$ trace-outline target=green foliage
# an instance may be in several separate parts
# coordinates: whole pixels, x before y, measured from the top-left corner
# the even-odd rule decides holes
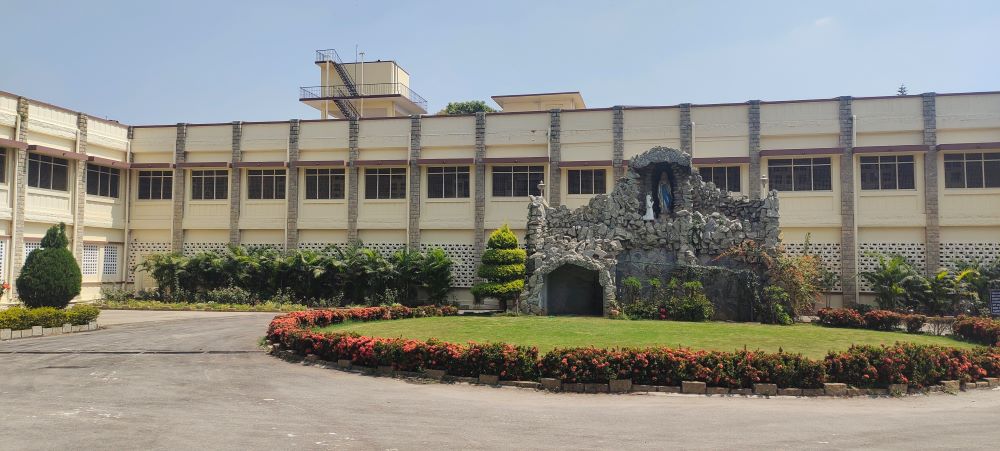
[[[495,112],[496,110],[489,106],[485,101],[479,100],[473,100],[471,101],[449,102],[445,108],[441,110],[438,114],[452,115],[471,114],[478,112]]]
[[[453,262],[441,248],[435,248],[428,251],[422,261],[420,272],[422,282],[428,297],[429,301],[435,304],[444,304],[447,300],[447,296],[453,282],[452,270]]]
[[[59,309],[51,307],[26,308],[18,306],[14,306],[4,310],[0,310],[0,329],[25,330],[34,326],[49,327],[60,327],[67,323],[74,325],[86,324],[96,319],[100,313],[99,308],[89,305],[76,305],[67,309]]]
[[[764,288],[763,299],[766,306],[764,310],[765,314],[759,318],[763,323],[789,325],[794,322],[793,318],[787,313],[787,307],[790,302],[787,292],[781,287],[772,285]]]
[[[79,267],[71,252],[67,249],[68,239],[65,234],[65,223],[50,228],[43,239],[40,247],[29,254],[21,271],[16,280],[20,300],[28,307],[40,307],[47,306],[59,308],[65,308],[72,299],[81,292],[82,275]]]
[[[989,288],[1000,289],[1000,259],[987,262],[973,259],[955,262],[956,270],[960,272],[971,269],[975,270],[975,274],[970,274],[964,278],[971,290],[975,291],[978,295],[975,300],[970,300],[958,308],[958,313],[977,316],[989,315]]]
[[[290,303],[304,303],[315,307],[339,305],[343,300],[351,304],[378,304],[400,302],[417,305],[419,289],[425,288],[434,302],[444,299],[451,286],[451,260],[439,249],[424,254],[406,249],[399,250],[388,260],[378,253],[356,242],[344,248],[331,247],[322,252],[296,250],[283,253],[270,248],[248,249],[234,246],[225,252],[207,252],[188,257],[177,254],[156,254],[148,256],[139,266],[157,281],[158,292],[154,299],[171,301],[204,302],[232,305],[256,305],[266,300]],[[122,302],[126,300],[116,293],[106,292],[106,301]]]
[[[904,308],[917,308],[921,303],[921,299],[926,299],[930,294],[931,289],[927,280],[911,265],[902,256],[896,255],[889,257],[876,253],[877,265],[875,270],[859,272],[859,276],[868,282],[875,292],[876,302],[881,310],[898,310]]]
[[[507,301],[517,301],[524,287],[525,268],[526,256],[524,251],[517,248],[518,244],[516,236],[506,224],[491,234],[487,243],[488,248],[484,253],[481,264],[477,270],[478,275],[488,281],[475,285],[472,289],[473,295],[478,299],[489,297],[498,299],[503,303],[502,307],[506,308]]]
[[[702,284],[696,280],[682,283],[677,289],[667,305],[667,309],[670,318],[682,321],[709,321],[715,314],[714,306],[705,294]]]
[[[930,295],[922,298],[922,311],[926,314],[936,316],[946,315],[961,310],[963,305],[974,305],[978,300],[978,294],[967,280],[978,276],[978,272],[973,269],[967,269],[956,273],[945,269],[940,271],[928,281]]]

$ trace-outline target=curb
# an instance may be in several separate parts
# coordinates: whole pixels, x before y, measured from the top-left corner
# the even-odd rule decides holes
[[[554,378],[541,378],[537,381],[501,381],[497,375],[481,375],[477,377],[461,377],[446,374],[444,370],[427,369],[422,372],[407,372],[395,370],[391,367],[366,367],[352,364],[349,360],[325,361],[312,354],[301,356],[292,351],[283,349],[280,344],[269,344],[265,346],[267,353],[285,361],[360,374],[407,379],[416,379],[441,383],[458,383],[494,387],[509,387],[553,392],[578,393],[631,394],[639,395],[652,394],[684,394],[688,395],[765,398],[778,397],[813,398],[821,397],[835,398],[878,397],[884,398],[923,395],[935,393],[953,393],[978,389],[991,389],[1000,388],[1000,378],[988,378],[975,382],[944,381],[939,385],[919,389],[896,383],[888,388],[859,388],[840,383],[825,383],[823,388],[780,388],[775,384],[754,384],[753,388],[734,388],[707,386],[703,381],[683,381],[680,386],[661,386],[633,384],[631,380],[614,380],[607,384],[593,383],[564,383]]]
[[[72,333],[94,331],[101,329],[97,321],[92,321],[84,325],[72,325],[68,323],[64,324],[60,327],[50,327],[34,326],[29,329],[18,330],[6,329],[0,329],[0,341],[5,341],[44,336],[62,335]]]

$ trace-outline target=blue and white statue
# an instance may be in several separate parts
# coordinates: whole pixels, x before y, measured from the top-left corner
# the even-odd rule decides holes
[[[667,172],[662,172],[659,181],[658,192],[660,204],[660,210],[661,214],[667,214],[671,211],[672,203],[671,189],[669,176]]]

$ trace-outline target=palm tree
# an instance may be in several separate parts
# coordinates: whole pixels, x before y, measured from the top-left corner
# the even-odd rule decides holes
[[[898,310],[904,307],[918,307],[921,299],[925,299],[930,290],[927,280],[901,256],[895,255],[887,258],[885,255],[875,254],[878,262],[876,269],[872,271],[863,271],[858,274],[871,285],[875,293],[877,303],[880,309],[893,310]]]

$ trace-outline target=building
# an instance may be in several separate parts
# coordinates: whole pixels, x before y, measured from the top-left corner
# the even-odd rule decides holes
[[[575,207],[608,190],[630,157],[656,146],[674,147],[690,153],[702,176],[737,195],[756,197],[767,187],[780,191],[782,238],[788,250],[802,252],[806,244],[844,278],[831,297],[833,306],[865,295],[854,274],[874,264],[870,252],[900,253],[927,272],[958,259],[1000,257],[1000,92],[936,94],[633,107],[587,108],[578,92],[493,97],[503,112],[460,116],[426,115],[426,101],[409,88],[409,75],[391,60],[344,65],[333,51],[316,53],[322,86],[301,89],[300,100],[320,110],[320,120],[125,126],[8,93],[0,93],[0,199],[0,233],[4,280],[12,280],[49,225],[61,221],[68,223],[74,251],[85,274],[83,300],[97,297],[101,284],[113,283],[149,287],[150,280],[129,270],[147,254],[174,250],[187,253],[223,248],[229,244],[317,249],[357,240],[386,253],[404,245],[445,248],[456,260],[456,298],[470,304],[474,269],[488,233],[506,222],[523,234],[529,195],[543,180],[549,203]]]

